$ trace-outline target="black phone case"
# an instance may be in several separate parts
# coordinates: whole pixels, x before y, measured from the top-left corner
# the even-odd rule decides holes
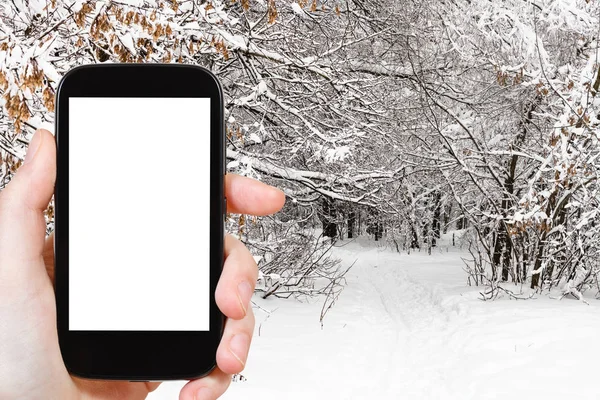
[[[207,374],[216,367],[216,351],[221,339],[225,319],[216,305],[214,294],[223,265],[225,200],[224,193],[225,153],[222,89],[216,77],[207,70],[198,66],[174,64],[99,64],[81,66],[70,70],[59,83],[56,98],[55,130],[57,145],[57,176],[55,188],[55,280],[58,336],[63,359],[70,373],[83,378],[152,381],[179,379],[194,379]],[[69,331],[69,152],[69,97],[209,97],[211,106],[210,222],[210,330],[206,332],[172,331]]]

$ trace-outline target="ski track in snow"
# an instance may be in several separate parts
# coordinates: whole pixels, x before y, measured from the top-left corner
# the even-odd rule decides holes
[[[441,384],[445,379],[441,370],[431,363],[436,359],[436,350],[442,338],[445,346],[452,346],[449,342],[455,335],[449,323],[449,310],[442,306],[442,300],[438,290],[413,279],[408,272],[398,265],[403,261],[400,255],[372,249],[361,257],[366,260],[356,271],[356,281],[361,283],[363,290],[362,298],[358,303],[361,307],[357,315],[372,315],[372,326],[376,326],[382,332],[387,332],[385,339],[374,343],[375,354],[382,354],[381,360],[373,360],[373,364],[385,365],[380,396],[391,398],[398,394],[415,396],[442,397]],[[377,264],[369,267],[368,262],[374,259]]]
[[[423,253],[401,254],[380,248],[371,242],[345,242],[334,254],[345,266],[357,261],[347,276],[348,284],[325,319],[323,329],[318,321],[322,299],[303,303],[292,300],[254,298],[255,303],[265,310],[273,310],[270,316],[255,307],[257,323],[252,348],[244,375],[248,381],[233,383],[223,399],[486,399],[561,399],[574,396],[578,399],[600,399],[594,361],[600,357],[600,308],[595,299],[589,299],[589,306],[574,300],[553,300],[541,295],[536,300],[518,301],[506,299],[484,302],[478,299],[480,288],[466,286],[460,251],[443,247],[430,256]],[[177,399],[181,382],[162,385],[149,399]]]

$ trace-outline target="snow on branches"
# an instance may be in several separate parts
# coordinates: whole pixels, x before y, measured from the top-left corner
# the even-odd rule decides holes
[[[421,85],[438,112],[454,126],[453,130],[440,126],[438,131],[455,160],[455,164],[469,180],[462,184],[448,181],[459,204],[472,223],[472,231],[487,257],[483,262],[490,266],[491,280],[523,282],[530,278],[532,288],[563,286],[568,293],[575,293],[573,283],[577,279],[576,289],[580,290],[595,282],[600,266],[597,261],[600,245],[597,216],[598,200],[598,166],[599,100],[597,93],[600,86],[597,34],[599,8],[595,2],[583,1],[546,0],[534,2],[509,1],[479,3],[477,7],[461,2],[444,20],[449,47],[457,53],[456,65],[462,65],[464,76],[473,77],[460,83],[447,78],[435,91],[425,83]],[[475,186],[478,196],[462,196],[459,187]],[[469,71],[468,66],[479,62],[479,68]],[[472,269],[481,272],[483,265]],[[459,110],[470,109],[471,115]],[[448,90],[454,91],[453,97],[449,97]]]
[[[292,6],[271,1],[117,0],[17,0],[0,4],[0,146],[2,187],[20,164],[32,132],[39,127],[52,128],[54,117],[54,95],[60,78],[72,67],[90,63],[185,63],[202,65],[212,70],[223,81],[230,153],[232,171],[276,182],[291,194],[309,199],[316,194],[361,202],[374,188],[364,186],[365,180],[337,180],[349,170],[356,171],[354,163],[346,163],[353,158],[356,140],[364,137],[366,131],[376,129],[376,120],[385,114],[374,95],[362,93],[361,82],[335,63],[347,57],[345,53],[361,42],[360,37],[339,35],[342,26],[338,4],[297,4],[311,19],[301,24],[294,16]],[[309,174],[303,182],[286,178],[288,172],[296,170],[320,171],[322,161],[337,167],[332,179],[314,180]],[[305,40],[306,31],[320,28],[334,39],[330,44],[328,35]],[[249,227],[242,215],[231,229],[248,232]],[[390,178],[390,174],[373,166],[374,175]],[[273,166],[256,171],[251,165]],[[376,80],[370,80],[374,88],[381,84]],[[362,176],[369,177],[369,171],[362,171]],[[306,182],[311,191],[304,192]]]
[[[331,238],[369,233],[402,251],[426,247],[430,253],[445,228],[467,229],[478,253],[473,271],[489,274],[489,281],[529,282],[534,288],[563,286],[568,293],[579,293],[597,277],[600,237],[598,215],[598,127],[600,79],[597,34],[598,2],[582,0],[509,0],[500,2],[351,0],[343,3],[336,0],[283,2],[271,0],[17,0],[0,3],[0,188],[20,164],[29,136],[36,127],[52,127],[55,88],[64,72],[79,64],[114,62],[199,64],[211,69],[222,82],[225,98],[228,170],[282,186],[289,199],[281,215],[255,222],[244,217],[231,217],[228,224],[265,260],[276,257],[286,245],[264,234],[265,229],[278,229],[293,250],[285,260],[316,260],[327,251],[313,252],[316,240],[304,234],[316,230]],[[305,271],[304,266],[289,264],[292,271]],[[293,290],[305,290],[300,279]]]

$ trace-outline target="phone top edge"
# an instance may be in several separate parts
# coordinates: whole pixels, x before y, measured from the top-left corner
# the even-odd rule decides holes
[[[217,76],[209,69],[201,65],[189,64],[141,63],[100,63],[98,64],[84,64],[72,68],[65,73],[59,82],[55,94],[55,104],[59,104],[58,100],[61,97],[108,97],[108,88],[112,87],[120,93],[113,97],[195,97],[190,94],[199,88],[201,92],[210,93],[210,97],[216,97],[220,105],[220,110],[224,112],[224,97],[222,85]],[[144,82],[144,96],[131,96],[124,94],[126,85],[128,90],[133,89],[139,93],[141,84],[138,75],[132,73],[131,70],[139,70],[140,74],[150,77],[149,71],[155,71],[163,80],[168,79],[176,88],[167,91],[157,83],[164,85],[164,82],[157,82],[153,85],[148,85]],[[203,89],[198,87],[194,70],[203,75],[203,79],[211,83]],[[102,82],[102,94],[96,94],[98,84],[95,79],[107,79],[107,77],[124,85],[120,85],[109,81]],[[94,94],[81,96],[83,84],[94,87]],[[124,81],[118,70],[131,74],[128,81]],[[187,72],[183,74],[165,75],[169,71]],[[193,78],[192,85],[184,85],[186,78]],[[180,95],[173,95],[176,91],[181,91]],[[88,78],[94,78],[91,82]]]

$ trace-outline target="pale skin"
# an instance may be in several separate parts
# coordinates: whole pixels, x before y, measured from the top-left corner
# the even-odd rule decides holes
[[[85,380],[70,376],[63,363],[58,344],[54,290],[53,235],[45,239],[45,224],[43,213],[52,197],[56,173],[56,149],[54,137],[48,131],[38,130],[32,140],[24,163],[7,186],[0,193],[0,399],[128,400],[145,399],[160,383]],[[180,392],[179,400],[216,399],[225,392],[231,381],[231,374],[238,373],[244,369],[254,328],[254,318],[250,301],[257,277],[257,267],[248,249],[238,240],[228,235],[225,239],[225,264],[215,294],[217,305],[227,318],[224,334],[217,352],[217,368],[206,377],[188,382]],[[226,178],[226,194],[228,201],[228,212],[256,215],[266,215],[279,211],[286,199],[280,190],[247,178],[229,174]]]

